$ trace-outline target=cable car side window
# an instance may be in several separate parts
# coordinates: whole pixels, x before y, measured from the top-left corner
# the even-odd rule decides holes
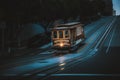
[[[63,38],[63,31],[59,31],[59,38]]]
[[[53,31],[53,37],[56,38],[57,38],[57,31]]]

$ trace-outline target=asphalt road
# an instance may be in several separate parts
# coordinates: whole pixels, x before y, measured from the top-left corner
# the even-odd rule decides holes
[[[78,79],[87,80],[120,80],[120,62],[119,64],[120,58],[120,19],[118,16],[117,18],[114,24],[113,24],[109,34],[106,36],[105,40],[103,40],[99,47],[98,51],[96,51],[95,55],[82,62],[81,61],[78,63],[74,65],[70,68],[69,69],[65,69],[62,71],[57,73],[51,74],[51,76],[47,78],[43,78],[43,79],[52,80],[80,80]]]
[[[31,57],[18,60],[15,60],[10,63],[9,61],[5,64],[0,66],[0,73],[1,79],[11,79],[9,78],[20,80],[24,79],[28,80],[30,79],[32,80],[36,78],[36,79],[45,80],[62,80],[60,79],[67,80],[77,80],[81,79],[84,80],[88,79],[93,80],[97,78],[97,80],[100,79],[116,79],[120,77],[120,62],[119,64],[120,57],[119,59],[120,53],[120,28],[119,30],[120,22],[119,24],[120,18],[118,17],[105,17],[101,19],[86,26],[85,27],[86,41],[85,39],[84,45],[80,45],[79,49],[76,51],[72,53],[68,54],[62,54],[54,55],[54,51],[48,51],[35,55]],[[44,58],[43,56],[44,54]]]

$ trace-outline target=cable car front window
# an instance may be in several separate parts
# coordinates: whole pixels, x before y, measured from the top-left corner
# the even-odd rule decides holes
[[[59,31],[59,38],[63,38],[63,31]]]
[[[68,38],[69,37],[69,33],[68,30],[65,30],[65,38]]]
[[[57,31],[53,31],[53,37],[56,38],[57,38]]]

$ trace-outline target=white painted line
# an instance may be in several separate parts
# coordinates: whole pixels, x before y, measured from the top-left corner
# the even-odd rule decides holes
[[[108,27],[106,31],[101,38],[95,47],[96,50],[97,48],[103,39],[107,32],[111,27],[111,25],[115,22],[116,18],[115,18]]]
[[[115,29],[117,28],[115,28],[112,34],[109,44],[106,50],[106,53],[108,53],[111,43],[113,39],[113,35],[115,34]]]

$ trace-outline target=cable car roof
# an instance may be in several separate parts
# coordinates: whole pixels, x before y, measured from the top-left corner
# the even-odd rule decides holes
[[[60,29],[61,30],[61,29],[71,29],[77,27],[77,26],[73,26],[81,23],[80,22],[70,22],[71,23],[61,24],[59,26],[55,27],[53,29]],[[82,25],[82,24],[81,25]]]
[[[71,23],[61,24],[57,27],[68,26],[72,26],[78,24],[80,24],[80,22],[69,22]]]

